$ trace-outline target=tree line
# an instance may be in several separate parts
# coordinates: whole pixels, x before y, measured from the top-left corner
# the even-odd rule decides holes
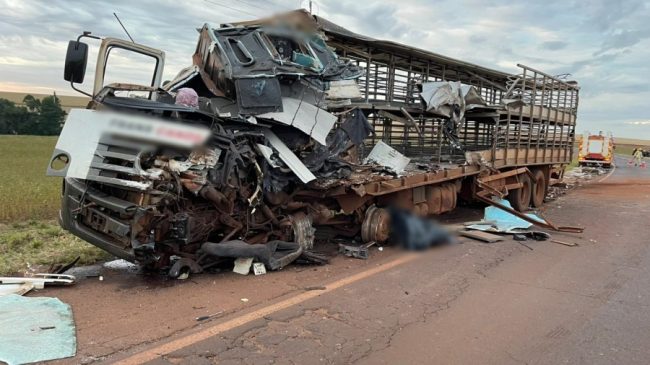
[[[0,134],[41,135],[58,135],[61,131],[65,117],[67,113],[62,109],[59,98],[55,95],[45,97],[39,100],[31,95],[26,95],[23,100],[24,106],[15,103],[6,99],[0,98]]]

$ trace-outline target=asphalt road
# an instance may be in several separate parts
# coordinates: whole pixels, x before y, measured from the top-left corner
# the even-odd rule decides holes
[[[471,240],[413,255],[395,250],[373,251],[370,261],[337,258],[332,265],[316,268],[297,267],[260,277],[242,277],[229,273],[199,276],[189,283],[162,282],[137,276],[132,273],[108,274],[104,282],[86,281],[73,290],[58,293],[61,299],[73,305],[78,328],[79,355],[69,363],[232,364],[463,364],[470,363],[493,364],[647,364],[650,360],[650,225],[650,172],[620,162],[611,176],[602,176],[547,205],[545,215],[557,224],[586,226],[584,234],[553,233],[553,238],[580,244],[574,248],[550,242],[526,242],[532,250],[511,240],[486,245]],[[196,316],[224,312],[208,321],[196,322]]]

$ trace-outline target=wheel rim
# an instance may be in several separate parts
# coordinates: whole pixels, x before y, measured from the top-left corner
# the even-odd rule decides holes
[[[361,229],[361,235],[364,243],[375,242],[381,243],[386,241],[388,238],[390,233],[389,220],[389,213],[384,209],[372,206],[367,210]]]

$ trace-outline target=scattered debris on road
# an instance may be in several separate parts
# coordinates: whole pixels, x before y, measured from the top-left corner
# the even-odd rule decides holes
[[[571,190],[584,184],[599,176],[604,175],[610,172],[612,170],[599,167],[589,167],[585,166],[583,167],[578,167],[565,171],[562,180],[556,182],[550,185],[548,188],[547,194],[544,200],[545,202],[549,202],[567,194]]]
[[[369,258],[369,248],[377,243],[373,241],[369,243],[360,245],[358,246],[348,245],[340,243],[339,246],[339,253],[340,253],[346,256],[360,259],[364,259],[364,260]]]
[[[205,321],[217,317],[221,316],[224,312],[225,311],[220,311],[218,312],[213,314],[202,316],[196,317],[195,320],[198,321]]]
[[[500,209],[525,221],[544,228],[551,229],[555,231],[561,232],[580,233],[584,231],[584,227],[566,226],[558,226],[545,219],[533,214],[534,215],[525,214],[517,211],[507,204],[505,204],[503,199],[489,199],[477,194],[480,200]]]
[[[264,264],[260,262],[261,263],[254,263],[253,265],[253,269],[254,275],[263,275],[267,273],[266,268]]]
[[[248,275],[252,266],[253,262],[253,257],[240,257],[235,259],[234,264],[233,272],[242,275]]]
[[[490,205],[484,209],[484,216],[483,220],[475,222],[468,222],[464,224],[464,229],[459,230],[459,234],[468,237],[487,242],[493,242],[498,238],[504,239],[502,236],[494,235],[486,232],[508,234],[512,234],[512,238],[520,243],[529,239],[540,241],[544,241],[550,239],[551,235],[546,232],[529,230],[533,225],[532,221],[538,221],[544,224],[549,222],[532,213],[524,214],[517,212],[514,215],[510,210],[512,210],[510,203],[506,199],[495,200],[495,203],[499,204],[509,209],[508,211],[498,206]],[[481,234],[472,230],[482,231]],[[529,248],[529,246],[523,245]]]
[[[466,225],[467,229],[477,230],[490,232],[511,233],[516,232],[516,230],[524,230],[529,228],[533,225],[528,221],[523,219],[512,213],[495,206],[487,206],[484,210],[484,216],[483,220],[472,224]],[[508,208],[512,209],[510,202],[504,199],[499,199],[497,202]],[[532,213],[528,213],[527,216],[532,219],[541,220],[541,219]]]
[[[0,296],[4,295],[15,294],[23,295],[33,289],[44,289],[45,285],[62,286],[66,286],[75,284],[76,280],[75,276],[62,274],[39,273],[34,275],[31,277],[0,277]]]
[[[533,250],[534,250],[533,248],[526,244],[522,241],[518,240],[514,241],[521,245],[527,248],[532,251]]]
[[[551,242],[567,246],[574,247],[579,245],[576,243],[569,242],[553,239],[552,238]]]
[[[74,267],[81,258],[81,256],[77,256],[75,259],[67,264],[63,265],[51,265],[49,270],[47,271],[50,273],[59,274],[63,274],[67,271]]]
[[[492,243],[504,240],[504,237],[497,235],[485,232],[466,230],[458,232],[463,236],[489,243]],[[517,234],[513,235],[517,237]]]
[[[326,290],[326,287],[324,286],[309,286],[304,288],[305,291],[322,290]]]
[[[138,265],[123,259],[118,259],[111,261],[105,262],[102,266],[107,269],[113,270],[134,271],[138,270]]]

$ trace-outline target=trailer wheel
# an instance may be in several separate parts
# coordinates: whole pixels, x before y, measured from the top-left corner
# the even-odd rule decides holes
[[[533,173],[534,179],[533,183],[534,183],[532,191],[532,205],[535,207],[539,207],[543,204],[547,191],[548,186],[545,174],[542,170],[535,170]]]
[[[524,174],[519,176],[520,182],[524,185],[520,188],[515,190],[510,191],[507,197],[513,208],[518,211],[522,212],[528,209],[531,201],[532,189],[532,183],[530,177],[526,174]]]
[[[382,208],[379,208],[373,205],[367,209],[364,220],[361,227],[361,236],[364,243],[368,243],[373,242],[382,243],[389,239],[390,231],[390,216],[387,210]]]

